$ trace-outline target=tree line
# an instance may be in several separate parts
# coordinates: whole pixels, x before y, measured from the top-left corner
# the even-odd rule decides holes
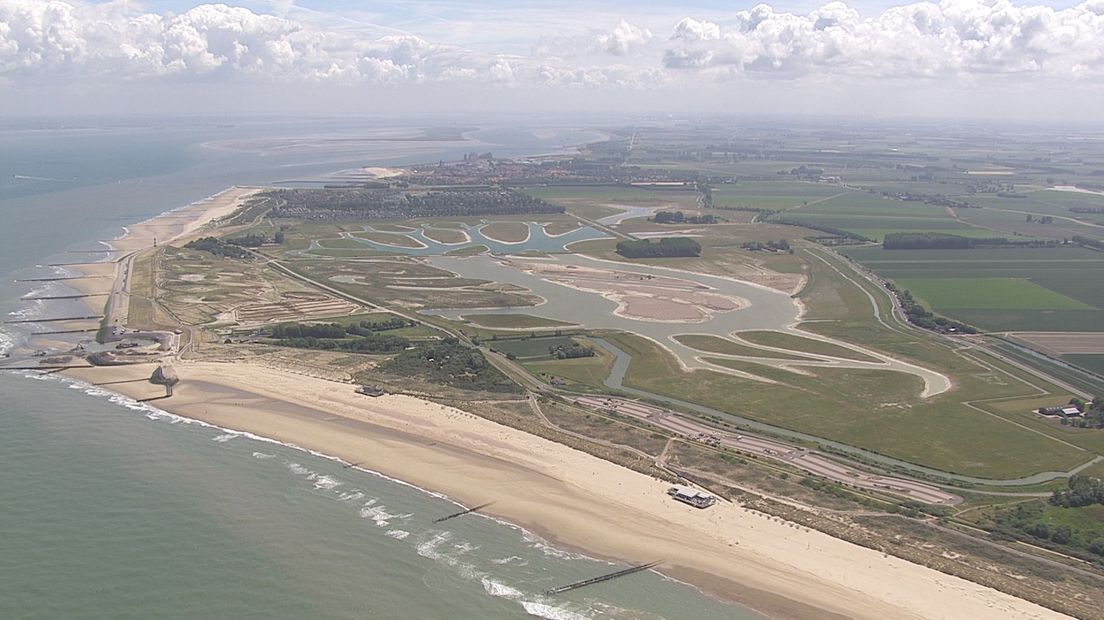
[[[616,247],[616,253],[628,258],[677,257],[696,257],[701,255],[702,247],[696,240],[685,237],[666,237],[654,242],[646,239],[638,240],[627,240],[619,242]]]
[[[973,334],[977,333],[977,329],[967,324],[944,317],[935,315],[922,306],[907,289],[899,289],[891,282],[887,282],[886,286],[895,296],[910,323],[918,327],[942,333],[951,332]]]
[[[665,224],[714,224],[719,221],[715,216],[708,214],[687,216],[681,211],[657,211],[651,219],[654,223]]]

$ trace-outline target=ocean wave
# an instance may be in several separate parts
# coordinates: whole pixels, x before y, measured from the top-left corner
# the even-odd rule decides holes
[[[509,557],[497,559],[491,559],[492,563],[499,565],[503,565],[512,563],[516,563],[518,566],[526,566],[529,562],[520,556],[509,556]]]
[[[418,544],[415,550],[419,556],[434,560],[444,557],[438,550],[439,546],[451,540],[453,535],[448,531],[443,531],[436,534],[428,540]]]
[[[486,593],[492,596],[511,599],[519,599],[525,595],[522,591],[504,584],[492,578],[485,576],[481,578],[481,583]]]
[[[411,534],[407,531],[401,530],[389,530],[387,533],[388,536],[397,540],[403,540],[407,538]]]
[[[40,299],[35,300],[27,300],[28,306],[6,313],[14,320],[28,320],[42,315],[45,307],[45,301]]]
[[[542,602],[522,600],[520,603],[524,609],[529,615],[548,620],[590,620],[589,616],[574,612],[562,606],[558,606]]]
[[[293,474],[304,476],[308,476],[314,474],[313,470],[311,470],[303,466],[298,463],[292,462],[287,463],[287,467]]]
[[[460,577],[466,580],[474,580],[486,575],[472,564],[440,550],[441,546],[451,541],[453,537],[452,531],[443,531],[436,534],[428,540],[418,544],[415,551],[421,556],[453,569]]]
[[[343,484],[342,482],[331,476],[323,474],[317,475],[312,479],[314,483],[313,487],[316,490],[331,490]]]
[[[386,527],[390,526],[390,521],[394,519],[409,519],[414,513],[404,514],[394,514],[388,513],[386,505],[377,505],[378,498],[374,498],[364,504],[359,513],[361,518],[372,520],[377,527]]]
[[[14,336],[0,328],[0,356],[8,353],[15,347],[15,340]]]
[[[257,459],[268,459],[275,458],[276,455],[266,453],[257,451],[252,452],[252,456]]]
[[[366,495],[361,491],[356,490],[348,492],[340,492],[338,496],[339,501],[355,501],[363,498]]]
[[[549,544],[545,540],[529,530],[522,529],[523,540],[527,543],[529,547],[541,551],[544,555],[560,559],[575,560],[594,560],[594,558],[557,548]]]
[[[224,433],[212,438],[212,442],[213,441],[220,443],[224,443],[232,440],[240,436],[238,433]]]
[[[490,596],[517,601],[529,615],[552,620],[590,620],[591,616],[573,611],[564,604],[557,605],[549,603],[541,597],[531,598],[523,591],[508,585],[488,576],[483,576],[480,580],[485,592]]]

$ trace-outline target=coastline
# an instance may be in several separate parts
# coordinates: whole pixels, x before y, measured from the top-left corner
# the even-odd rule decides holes
[[[487,514],[532,531],[555,544],[596,557],[631,562],[666,560],[659,571],[723,599],[733,601],[776,618],[839,617],[870,618],[1059,618],[1065,616],[1001,592],[727,503],[702,511],[669,500],[666,483],[557,443],[446,406],[406,396],[387,396],[372,400],[354,393],[353,386],[251,364],[179,361],[175,365],[181,379],[172,398],[150,403],[161,410],[208,424],[269,439],[353,463],[433,493],[442,493],[467,505],[494,501]],[[202,229],[209,221],[231,214],[254,189],[232,188],[213,197],[127,228],[127,235],[110,243],[124,253],[150,247],[153,239],[181,239]],[[65,375],[92,384],[114,383],[109,390],[140,400],[164,396],[163,388],[146,382],[154,364],[68,370]],[[112,277],[81,281],[90,288],[111,288]],[[115,276],[118,260],[111,259],[94,268]]]
[[[406,396],[387,396],[372,400],[354,393],[353,386],[247,364],[180,362],[176,366],[181,379],[172,398],[151,403],[168,412],[224,428],[268,438],[345,460],[470,505],[494,501],[486,513],[532,531],[556,544],[597,557],[632,562],[665,559],[660,571],[723,599],[733,601],[777,618],[831,617],[878,618],[892,617],[1057,618],[1063,615],[982,586],[929,569],[726,503],[701,511],[669,500],[665,483],[564,446],[453,408]],[[70,371],[67,375],[91,383],[127,381],[110,388],[136,400],[164,395],[161,387],[142,381],[153,369],[149,364]]]

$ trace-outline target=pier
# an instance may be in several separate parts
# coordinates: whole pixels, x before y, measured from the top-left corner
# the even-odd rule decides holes
[[[46,266],[53,267],[80,266],[85,266],[106,264],[105,262],[99,261],[78,261],[76,262],[48,263]]]
[[[15,282],[49,282],[58,281],[75,280],[95,278],[108,278],[114,276],[98,275],[92,275],[88,276],[70,276],[52,277],[42,278],[20,279],[15,280]]]
[[[99,331],[98,328],[90,328],[86,329],[81,329],[63,330],[51,331],[35,332],[31,335],[37,336],[56,335],[87,333],[93,333]]]
[[[81,294],[71,295],[53,296],[23,297],[22,300],[26,301],[49,300],[56,300],[79,299],[93,297],[101,297],[110,295],[110,293],[92,293],[88,294]]]
[[[434,520],[433,523],[439,523],[458,517],[474,513],[493,504],[493,502],[489,502],[466,509],[462,511],[445,516]]]
[[[656,561],[624,569],[611,573],[594,577],[551,589],[546,590],[545,594],[551,596],[626,576],[653,568],[662,562]]]
[[[71,321],[94,320],[100,320],[104,318],[103,315],[90,315],[86,316],[65,317],[42,319],[33,319],[11,320],[5,321],[6,324],[26,324],[41,323],[62,322]]]

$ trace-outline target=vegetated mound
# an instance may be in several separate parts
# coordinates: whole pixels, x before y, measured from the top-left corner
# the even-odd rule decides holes
[[[426,343],[406,349],[378,366],[377,371],[399,376],[416,378],[460,389],[496,393],[519,393],[521,388],[488,362],[480,350],[462,345],[458,339],[450,337],[434,343]]]

